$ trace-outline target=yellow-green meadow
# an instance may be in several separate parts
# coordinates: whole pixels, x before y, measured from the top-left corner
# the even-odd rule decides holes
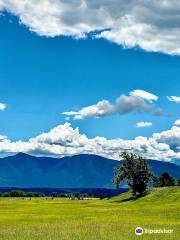
[[[176,240],[180,239],[180,187],[171,187],[167,188],[154,189],[151,193],[144,197],[136,200],[128,200],[130,194],[126,193],[116,197],[102,200],[98,199],[75,200],[71,200],[64,198],[23,198],[0,198],[0,240],[59,240],[126,240],[143,239],[154,240],[159,239],[164,240],[169,239]],[[136,237],[134,229],[139,226],[148,229],[173,229],[173,234],[145,234]]]

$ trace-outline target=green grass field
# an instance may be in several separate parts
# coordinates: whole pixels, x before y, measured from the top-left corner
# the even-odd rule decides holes
[[[70,200],[61,198],[55,199],[32,199],[0,198],[0,240],[35,240],[44,240],[48,239],[57,240],[91,240],[125,240],[144,239],[153,240],[160,239],[164,240],[169,239],[176,240],[180,240],[180,187],[171,187],[173,188],[154,189],[149,195],[137,200],[125,201],[129,197],[129,193],[124,194],[110,199],[99,200],[95,199],[89,200]],[[173,234],[145,234],[141,236],[135,236],[134,229],[138,226],[150,229],[173,229]]]

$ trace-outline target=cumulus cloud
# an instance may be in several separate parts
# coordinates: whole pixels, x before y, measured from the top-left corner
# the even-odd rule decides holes
[[[152,103],[153,101],[157,101],[158,100],[158,96],[155,95],[146,91],[142,90],[135,90],[129,93],[131,94],[129,95],[142,98]]]
[[[180,154],[178,150],[180,141],[180,127],[174,126],[169,130],[158,133],[153,134],[153,136],[149,138],[140,136],[132,140],[115,139],[109,140],[103,137],[88,138],[86,135],[80,133],[78,128],[73,129],[69,123],[65,123],[54,128],[49,131],[50,132],[40,134],[36,137],[32,138],[27,141],[18,141],[14,142],[9,139],[5,136],[0,136],[0,153],[12,153],[23,152],[35,155],[56,156],[60,157],[65,156],[84,153],[91,154],[95,154],[114,159],[119,159],[119,153],[123,151],[129,151],[144,156],[149,159],[153,159],[169,161],[180,158]]]
[[[0,135],[0,142],[9,142],[8,137],[3,135]]]
[[[180,119],[179,119],[175,121],[174,124],[174,125],[179,126],[180,126]]]
[[[92,117],[102,117],[107,116],[115,113],[115,107],[108,102],[110,101],[105,100],[101,100],[103,101],[100,101],[96,104],[86,107],[82,108],[80,111],[76,112],[72,111],[68,112],[64,112],[63,115],[71,116],[75,116],[74,117],[75,120],[87,118]]]
[[[180,127],[178,126],[174,126],[170,129],[171,130],[163,131],[160,133],[154,133],[153,135],[153,139],[158,143],[162,143],[167,144],[172,147],[170,148],[173,149],[178,149],[180,146]]]
[[[148,104],[143,100],[145,99],[135,96],[131,96],[121,95],[116,101],[116,111],[120,114],[124,114],[132,112],[140,112],[149,111],[151,107],[152,106]]]
[[[126,48],[139,47],[147,51],[160,52],[171,54],[180,54],[180,3],[176,0],[163,0],[159,1],[155,0],[148,1],[144,0],[88,0],[71,0],[67,1],[63,0],[40,0],[36,1],[32,0],[0,0],[0,11],[7,11],[19,17],[21,23],[27,26],[32,31],[41,36],[53,37],[56,36],[71,36],[77,38],[85,38],[88,33],[94,32],[93,36],[96,38],[103,38],[120,45]]]
[[[119,115],[127,114],[131,112],[139,112],[137,113],[147,112],[151,109],[151,105],[147,102],[153,103],[151,102],[155,99],[154,98],[151,94],[144,91],[141,92],[144,94],[137,94],[137,96],[133,94],[133,92],[129,93],[131,94],[127,96],[126,95],[122,95],[116,99],[115,103],[111,104],[108,100],[104,100],[100,101],[96,104],[89,106],[83,108],[78,111],[73,111],[65,112],[61,113],[69,117],[73,117],[74,120],[78,120],[92,117],[96,117],[96,118],[108,116],[116,114],[121,114]],[[142,90],[137,90],[140,91]]]
[[[167,96],[167,99],[172,102],[179,103],[180,103],[180,97],[176,96]]]
[[[144,128],[151,127],[152,126],[152,122],[137,122],[136,124],[136,128]]]
[[[0,111],[2,111],[6,108],[6,104],[2,103],[0,103]]]

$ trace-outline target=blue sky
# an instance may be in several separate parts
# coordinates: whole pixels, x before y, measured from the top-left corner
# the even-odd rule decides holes
[[[125,50],[120,47],[105,40],[74,40],[70,38],[60,37],[52,38],[40,37],[35,34],[30,32],[27,28],[19,24],[16,18],[9,15],[1,17],[0,26],[2,35],[0,39],[0,66],[1,102],[7,103],[7,109],[1,113],[1,134],[7,135],[12,139],[27,139],[49,129],[58,124],[63,123],[65,119],[61,112],[77,109],[94,104],[103,99],[114,102],[116,98],[122,94],[126,94],[135,89],[141,89],[152,93],[159,96],[158,107],[162,108],[164,112],[164,116],[156,117],[148,113],[142,114],[136,114],[132,113],[122,116],[118,115],[95,119],[89,119],[72,121],[72,126],[79,126],[80,130],[92,138],[97,135],[109,138],[122,137],[120,138],[131,139],[139,135],[150,136],[153,132],[165,130],[170,127],[174,121],[178,118],[179,110],[179,105],[168,101],[166,96],[178,95],[180,90],[179,85],[180,74],[179,70],[180,62],[180,57],[176,57],[155,53],[148,53],[141,50]],[[134,127],[137,121],[151,121],[154,127],[148,128],[138,129]],[[167,113],[172,113],[173,117],[167,117]]]
[[[50,36],[34,30],[30,31],[31,26],[23,22],[20,25],[18,16],[5,12],[0,17],[0,29],[1,33],[0,42],[0,103],[4,103],[8,106],[2,111],[0,111],[0,134],[6,136],[14,142],[18,140],[25,141],[37,136],[44,132],[48,132],[51,129],[68,121],[74,130],[77,126],[80,132],[90,138],[101,136],[107,139],[115,139],[120,138],[126,140],[132,140],[138,136],[151,137],[153,133],[165,131],[171,128],[175,121],[179,119],[180,114],[178,102],[168,100],[166,96],[179,96],[180,90],[179,80],[180,78],[180,58],[178,54],[173,55],[168,52],[173,50],[156,50],[150,51],[139,44],[139,47],[126,48],[115,41],[111,41],[107,38],[102,38],[98,39],[91,36],[81,39],[75,39],[70,36],[57,36]],[[129,96],[130,92],[138,89],[143,90],[158,97],[158,100],[150,103],[152,110],[140,113],[134,111],[124,114],[109,114],[103,117],[91,117],[78,120],[74,120],[72,116],[67,120],[63,112],[78,111],[86,107],[94,105],[103,100],[106,100],[113,105],[117,98],[122,95]],[[137,122],[147,122],[152,124],[147,127],[136,127]],[[152,112],[157,108],[162,110],[161,116],[153,116]]]

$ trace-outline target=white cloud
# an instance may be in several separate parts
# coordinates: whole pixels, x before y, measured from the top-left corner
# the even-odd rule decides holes
[[[78,111],[74,111],[64,112],[61,114],[71,117],[73,117],[74,120],[78,120],[93,117],[99,118],[97,117],[103,117],[112,115],[117,114],[123,115],[132,112],[138,112],[140,113],[149,111],[151,109],[151,105],[145,102],[144,97],[146,100],[147,97],[132,96],[121,95],[121,96],[117,98],[114,104],[111,104],[108,100],[104,100],[100,101],[96,104],[89,106],[83,108]],[[152,101],[149,98],[148,99],[148,101]]]
[[[122,114],[124,114],[132,112],[142,112],[149,111],[151,107],[151,105],[146,103],[143,98],[140,98],[135,96],[131,96],[121,95],[116,101],[116,109],[117,113]]]
[[[180,126],[180,119],[179,119],[175,121],[174,124],[174,125],[179,126]]]
[[[180,127],[178,126],[173,126],[170,130],[159,132],[161,133],[154,133],[153,136],[152,136],[154,140],[158,143],[164,143],[170,145],[172,149],[180,147]]]
[[[180,97],[176,96],[167,96],[167,99],[172,102],[180,103]]]
[[[92,117],[102,117],[107,116],[113,114],[115,110],[113,105],[112,105],[106,100],[102,100],[96,104],[86,107],[82,108],[80,111],[76,112],[71,111],[69,112],[64,112],[63,115],[71,116],[75,116],[74,117],[75,120],[87,118]]]
[[[137,122],[136,125],[137,128],[142,128],[151,127],[152,126],[152,122]]]
[[[6,104],[2,103],[0,103],[0,111],[2,111],[6,108]]]
[[[176,0],[163,0],[159,1],[155,0],[148,1],[144,0],[88,0],[71,0],[67,1],[63,0],[40,0],[36,1],[32,0],[0,0],[0,11],[6,10],[19,17],[21,23],[27,26],[32,31],[37,33],[38,35],[51,37],[58,36],[72,36],[76,38],[84,38],[86,34],[92,31],[96,31],[95,36],[97,38],[103,38],[128,48],[137,47],[137,46],[147,51],[160,52],[171,54],[180,54],[180,3]]]
[[[180,157],[179,149],[180,137],[180,128],[173,126],[170,130],[158,133],[153,134],[153,136],[149,138],[140,136],[132,140],[115,139],[109,140],[103,137],[88,138],[86,135],[80,133],[78,128],[73,129],[69,123],[65,123],[64,125],[60,125],[52,129],[48,133],[43,133],[34,138],[32,138],[27,141],[19,141],[13,142],[9,140],[6,136],[0,136],[0,153],[12,153],[23,152],[36,155],[55,156],[65,156],[84,153],[101,155],[102,156],[114,159],[119,159],[119,153],[125,150],[128,150],[137,154],[140,154],[144,156],[149,159],[154,159],[167,161],[171,161],[171,159],[179,159]]]
[[[159,98],[155,95],[146,91],[142,90],[133,90],[135,91],[131,91],[130,94],[132,96],[139,97],[144,99],[152,103],[153,101],[157,101],[158,99]]]
[[[9,142],[8,137],[3,135],[0,135],[0,142]]]

